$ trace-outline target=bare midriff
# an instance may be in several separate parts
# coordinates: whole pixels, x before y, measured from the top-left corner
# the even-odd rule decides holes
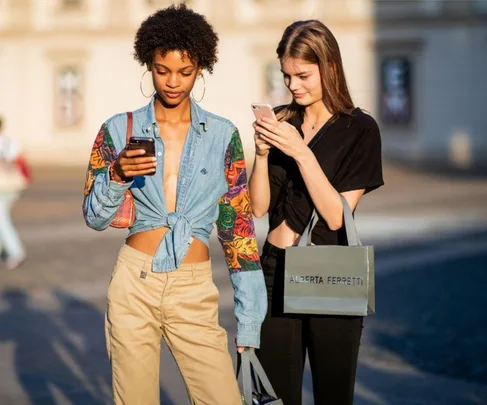
[[[168,230],[165,226],[161,228],[159,228],[141,232],[132,235],[126,240],[126,244],[133,248],[149,255],[154,256],[164,236]],[[194,237],[183,263],[192,263],[201,262],[209,260],[209,249],[204,243]]]
[[[269,233],[267,238],[268,242],[275,246],[279,248],[285,249],[287,247],[295,245],[300,237],[300,234],[291,229],[285,219],[279,226],[274,229]]]

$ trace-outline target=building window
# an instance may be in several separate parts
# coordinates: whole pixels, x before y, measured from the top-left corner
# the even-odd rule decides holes
[[[72,66],[64,66],[57,71],[56,78],[55,118],[57,126],[61,128],[69,128],[74,127],[81,123],[84,113],[83,109],[81,89],[82,89],[82,75],[80,69]]]
[[[387,57],[382,60],[381,67],[380,100],[380,114],[382,122],[389,124],[395,124],[406,125],[410,123],[412,114],[411,91],[411,65],[409,59],[405,57]]]

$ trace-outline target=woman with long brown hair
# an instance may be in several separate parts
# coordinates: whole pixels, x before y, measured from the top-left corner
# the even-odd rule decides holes
[[[300,405],[305,357],[308,352],[313,379],[314,402],[318,405],[353,404],[354,384],[363,319],[359,316],[307,315],[283,314],[284,268],[285,248],[296,244],[309,221],[315,208],[320,218],[312,233],[312,243],[319,245],[346,245],[346,236],[343,228],[343,210],[341,195],[346,199],[352,210],[356,208],[362,196],[382,185],[381,143],[379,129],[373,118],[354,106],[346,81],[338,43],[328,28],[317,20],[295,22],[287,27],[277,49],[285,84],[292,94],[292,102],[288,105],[276,108],[278,121],[265,118],[257,120],[254,124],[255,131],[256,157],[250,182],[251,204],[255,216],[260,217],[268,213],[270,228],[261,258],[269,299],[268,312],[262,328],[261,346],[258,355],[277,393],[286,405]]]

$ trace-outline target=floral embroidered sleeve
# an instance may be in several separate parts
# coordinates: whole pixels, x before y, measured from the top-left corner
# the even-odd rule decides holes
[[[219,199],[219,217],[217,222],[218,236],[224,252],[235,294],[235,313],[237,320],[237,345],[242,346],[259,347],[260,341],[260,328],[267,310],[267,297],[264,279],[261,267],[247,184],[246,168],[242,143],[237,129],[235,129],[225,154],[225,173],[228,185],[228,191]]]
[[[108,169],[111,163],[117,159],[118,155],[111,135],[107,124],[105,122],[102,126],[96,137],[91,153],[86,176],[84,192],[83,213],[86,222],[89,227],[98,230],[106,229],[115,215],[123,199],[124,192],[130,187],[131,183],[121,184],[111,181],[109,177]]]
[[[115,161],[117,158],[117,153],[106,124],[103,124],[98,133],[91,152],[90,159],[86,175],[84,194],[85,198],[88,196],[93,187],[96,175],[103,173],[106,173],[111,162]]]
[[[253,219],[247,182],[246,166],[242,144],[237,129],[233,134],[225,156],[225,173],[229,189],[227,193],[220,198],[219,205],[220,213],[218,223],[218,237],[223,247],[226,259],[230,273],[257,270],[261,269]]]

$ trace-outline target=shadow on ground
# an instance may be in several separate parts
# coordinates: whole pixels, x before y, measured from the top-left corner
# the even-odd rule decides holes
[[[27,292],[16,288],[10,288],[3,290],[0,298],[4,301],[4,309],[0,314],[0,342],[14,344],[13,365],[18,382],[32,405],[57,404],[63,398],[73,405],[99,405],[112,403],[110,383],[110,368],[105,349],[104,336],[104,314],[89,302],[75,297],[61,290],[53,290],[52,294],[59,302],[59,310],[42,310],[29,303]],[[164,404],[175,405],[162,389],[161,398]]]
[[[453,249],[460,243],[471,241],[472,246],[477,240],[487,240],[487,232],[464,234],[459,237],[433,241],[423,244],[389,250],[377,250],[376,300],[377,304],[377,315],[368,319],[368,324],[374,331],[372,338],[375,345],[393,352],[418,369],[429,372],[467,380],[487,385],[487,295],[485,289],[487,285],[487,251],[483,250],[458,256],[454,258],[441,254]],[[401,265],[401,258],[420,254],[435,249],[438,253],[437,258],[417,264]],[[397,258],[397,270],[381,275],[381,259],[392,256]],[[376,328],[380,324],[389,326],[386,328]]]

